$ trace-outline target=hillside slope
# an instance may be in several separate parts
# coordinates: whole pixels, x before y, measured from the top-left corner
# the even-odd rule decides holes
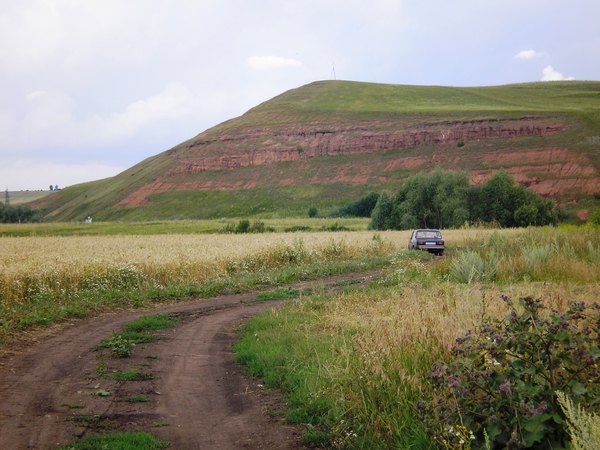
[[[327,212],[370,191],[394,190],[400,181],[418,170],[430,170],[437,166],[469,172],[473,183],[480,183],[503,167],[521,183],[543,195],[552,197],[574,209],[589,207],[600,192],[600,82],[560,82],[469,88],[388,85],[340,81],[323,81],[313,83],[284,93],[167,151],[143,161],[115,177],[67,188],[38,202],[49,220],[77,220],[90,214],[97,220],[126,220],[255,216],[265,217],[303,215],[311,205]]]

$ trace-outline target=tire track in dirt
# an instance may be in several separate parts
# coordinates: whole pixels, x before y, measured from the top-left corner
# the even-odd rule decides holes
[[[299,449],[300,429],[286,425],[268,412],[282,408],[283,404],[278,394],[260,387],[259,381],[245,377],[242,368],[234,362],[232,346],[236,339],[237,326],[252,315],[279,306],[282,302],[246,303],[255,299],[257,292],[196,300],[158,308],[110,314],[78,322],[32,346],[3,364],[0,374],[0,449],[53,449],[71,442],[75,437],[97,432],[144,431],[171,442],[171,449]],[[140,316],[159,313],[175,313],[183,317],[182,323],[173,329],[161,330],[158,342],[136,346],[132,358],[100,358],[94,347],[125,324]],[[292,286],[302,289],[322,287],[336,290],[346,282],[363,283],[374,277],[375,273],[331,277],[320,281],[298,283]],[[150,380],[129,382],[111,380],[101,375],[112,371],[133,369],[148,372],[154,377]],[[142,403],[129,403],[121,400],[133,395],[143,396],[149,401]]]

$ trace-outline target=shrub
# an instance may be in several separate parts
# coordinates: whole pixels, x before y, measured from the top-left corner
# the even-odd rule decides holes
[[[474,444],[483,447],[486,433],[493,448],[557,448],[568,438],[564,417],[556,397],[556,391],[562,391],[582,407],[596,409],[600,403],[600,374],[598,363],[600,352],[598,345],[600,325],[600,305],[572,302],[564,314],[553,311],[545,311],[540,301],[529,297],[521,298],[522,312],[519,312],[508,297],[503,297],[511,310],[503,320],[484,323],[478,331],[457,339],[453,352],[453,358],[449,363],[437,362],[431,375],[436,393],[424,417],[437,442],[444,446],[449,439],[448,431],[450,427],[464,426],[473,436]]]
[[[223,230],[224,233],[233,233],[237,234],[252,233],[258,233],[271,232],[276,231],[271,227],[267,227],[264,222],[260,221],[255,221],[251,224],[249,220],[243,219],[235,226],[232,224],[227,225]]]
[[[318,211],[316,207],[310,207],[308,210],[308,217],[310,218],[314,218],[318,216]]]

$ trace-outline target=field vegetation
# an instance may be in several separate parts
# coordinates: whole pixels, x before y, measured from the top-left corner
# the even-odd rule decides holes
[[[82,317],[107,309],[141,306],[153,302],[196,296],[209,296],[277,285],[303,279],[312,279],[337,273],[367,270],[388,265],[389,259],[407,244],[409,232],[305,232],[240,235],[236,234],[186,234],[140,235],[108,234],[116,229],[123,233],[127,228],[123,225],[100,224],[98,230],[109,229],[106,235],[92,236],[69,235],[69,229],[63,224],[48,224],[50,231],[56,227],[67,236],[0,237],[0,340],[32,326],[43,326],[71,317]],[[451,248],[491,234],[494,230],[453,230],[446,233]],[[20,235],[19,229],[15,226],[12,231]],[[365,219],[359,219],[362,226],[366,225]],[[32,225],[21,225],[25,230]],[[129,231],[139,229],[132,225]]]
[[[298,280],[316,278],[335,273],[366,270],[383,265],[399,245],[399,236],[384,233],[374,240],[371,232],[343,232],[335,233],[303,233],[232,235],[80,236],[44,237],[0,237],[0,337],[6,337],[34,325],[46,325],[68,317],[82,317],[104,309],[138,306],[153,301],[236,292]]]
[[[250,373],[264,379],[265,384],[283,389],[289,399],[287,418],[290,422],[306,424],[305,441],[336,448],[386,449],[391,448],[429,449],[514,448],[565,448],[568,438],[564,412],[558,406],[557,389],[588,411],[597,410],[600,400],[598,329],[600,294],[600,232],[596,229],[538,228],[473,234],[459,243],[444,259],[410,251],[397,254],[387,275],[366,289],[348,289],[345,293],[308,295],[283,308],[251,319],[243,329],[244,338],[237,347],[238,360],[247,365]],[[510,345],[532,343],[525,351],[535,356],[534,363],[524,365],[515,357],[488,356],[498,336],[485,333],[500,329],[508,352],[516,351]],[[480,366],[482,371],[475,379],[491,397],[495,409],[482,414],[496,418],[487,423],[472,414],[474,405],[484,405],[484,394],[468,381],[467,372]],[[445,392],[435,383],[436,367],[452,366],[461,354],[468,356],[446,382]],[[520,409],[511,408],[507,417],[501,410],[513,400]],[[446,416],[436,415],[434,405],[442,405],[438,411],[453,412]],[[519,298],[532,300],[520,305]],[[485,388],[485,380],[491,380],[490,388]],[[470,353],[467,343],[477,350]]]
[[[94,222],[86,225],[82,222],[53,222],[49,223],[5,224],[0,223],[0,237],[55,236],[96,236],[119,235],[146,235],[219,233],[224,231],[229,227],[236,228],[243,219],[228,218],[217,220],[174,220],[135,222]],[[337,224],[351,231],[357,231],[366,230],[369,220],[364,218],[320,218],[292,218],[260,219],[266,228],[272,229],[276,232],[305,231],[319,231],[325,228],[330,228]]]
[[[16,235],[0,237],[0,340],[8,341],[24,330],[106,310],[135,307],[168,300],[271,288],[256,298],[260,301],[293,298],[289,306],[251,319],[243,329],[243,338],[236,349],[238,360],[268,385],[282,389],[289,398],[288,422],[306,424],[305,442],[337,448],[428,448],[474,449],[497,445],[564,446],[569,435],[587,433],[596,416],[584,414],[600,406],[598,363],[599,353],[595,305],[600,304],[600,230],[591,226],[517,229],[464,229],[444,231],[448,254],[441,259],[422,252],[405,251],[410,231],[359,231],[241,234],[184,234],[126,235],[125,225],[97,224],[99,235],[78,236],[65,225],[45,224],[48,236],[19,236],[18,227],[11,231]],[[519,368],[510,358],[501,371],[494,372],[491,404],[498,404],[496,428],[469,417],[467,393],[477,393],[466,367],[480,367],[468,348],[487,354],[491,329],[511,342],[510,327],[501,328],[511,316],[514,323],[523,323],[534,349],[544,335],[533,332],[531,317],[540,326],[580,330],[577,339],[554,332],[558,347],[579,357],[551,357],[564,365]],[[366,288],[347,287],[342,293],[303,292],[278,286],[297,280],[381,267],[383,276]],[[100,349],[121,358],[130,356],[136,344],[155,338],[150,330],[175,325],[176,318],[161,315],[142,318],[98,344]],[[540,379],[560,380],[563,373],[574,373],[573,377],[541,389]],[[502,417],[504,406],[523,408],[509,420]],[[453,385],[460,382],[465,404],[456,403]],[[525,370],[530,384],[517,385],[516,370]],[[142,228],[168,230],[168,224],[137,224]],[[513,406],[502,394],[508,392],[524,400]],[[436,367],[448,374],[445,384],[436,377]],[[572,325],[583,315],[595,325]],[[531,299],[538,309],[519,303],[520,298]],[[117,376],[124,380],[145,375],[124,373]],[[452,419],[438,412],[456,409]],[[576,362],[586,361],[585,370],[577,369]],[[560,403],[555,391],[560,390],[566,396]],[[461,353],[466,356],[461,364],[456,364]],[[354,225],[366,227],[366,218]],[[514,342],[523,342],[523,332]],[[499,366],[506,361],[496,356]]]

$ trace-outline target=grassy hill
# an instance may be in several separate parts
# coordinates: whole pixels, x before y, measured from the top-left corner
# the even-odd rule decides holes
[[[410,174],[440,166],[469,172],[474,183],[480,182],[500,168],[506,169],[521,183],[574,209],[585,209],[595,204],[595,195],[600,192],[600,82],[556,82],[468,88],[389,85],[340,81],[321,81],[286,92],[169,150],[145,160],[115,177],[66,188],[34,203],[45,211],[47,220],[79,220],[90,214],[96,220],[136,220],[187,219],[251,216],[260,217],[304,216],[309,207],[315,206],[322,212],[328,212],[370,191],[392,190]]]

